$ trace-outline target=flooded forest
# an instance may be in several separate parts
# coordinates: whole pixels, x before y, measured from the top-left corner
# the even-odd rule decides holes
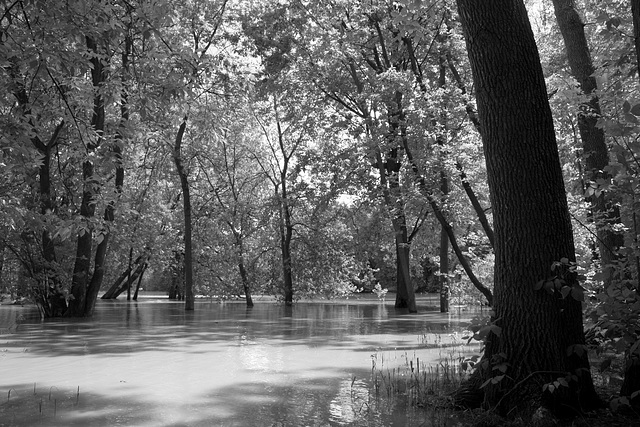
[[[56,0],[0,1],[0,222],[0,397],[0,425],[219,425],[224,426],[373,425],[556,425],[581,419],[591,425],[631,425],[640,418],[640,251],[635,179],[640,177],[640,2],[583,0],[318,0]]]

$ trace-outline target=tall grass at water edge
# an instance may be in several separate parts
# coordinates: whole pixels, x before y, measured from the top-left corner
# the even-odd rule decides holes
[[[420,350],[398,350],[391,352],[378,352],[372,355],[372,387],[380,408],[401,406],[412,412],[422,411],[422,425],[433,427],[464,425],[459,419],[460,413],[453,409],[451,395],[470,375],[472,363],[470,359],[473,353],[479,353],[479,345],[468,345],[458,332],[443,336],[443,334],[426,332],[419,337],[420,346],[424,349],[433,352],[437,351],[438,355],[435,363],[432,355],[427,361],[419,359]]]

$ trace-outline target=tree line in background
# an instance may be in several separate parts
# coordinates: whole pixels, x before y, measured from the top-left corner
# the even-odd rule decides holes
[[[396,289],[396,307],[416,312],[415,291],[439,291],[442,312],[450,302],[487,304],[496,308],[493,322],[475,334],[487,340],[487,352],[462,401],[477,399],[505,411],[522,404],[520,388],[532,389],[544,382],[548,399],[576,407],[597,401],[588,369],[581,308],[587,307],[591,338],[605,354],[624,354],[626,374],[621,395],[635,398],[640,387],[638,273],[640,266],[636,193],[640,171],[638,68],[640,9],[635,3],[556,0],[527,1],[502,0],[490,6],[469,1],[330,1],[152,0],[72,1],[5,0],[0,11],[0,128],[0,286],[9,293],[34,300],[45,316],[90,317],[100,291],[106,299],[156,286],[193,309],[195,295],[226,297],[242,295],[251,306],[253,293],[276,295],[288,306],[301,297],[337,297],[363,290]],[[520,338],[535,342],[541,349],[528,353]],[[527,361],[515,369],[511,360]]]

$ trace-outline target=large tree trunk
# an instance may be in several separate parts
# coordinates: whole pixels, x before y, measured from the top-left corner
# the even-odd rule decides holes
[[[566,273],[564,278],[576,297],[561,298],[558,290],[536,290],[537,284],[552,276],[551,265],[565,258],[575,260],[573,237],[550,107],[539,57],[525,7],[521,0],[497,0],[490,2],[456,0],[474,78],[493,211],[495,238],[494,303],[494,330],[487,335],[484,363],[477,374],[489,382],[478,391],[484,394],[485,405],[513,415],[532,412],[541,396],[544,404],[556,411],[577,411],[599,402],[590,376],[584,338],[580,290],[573,274]],[[569,375],[566,386],[541,393],[541,385]]]
[[[584,30],[584,25],[576,9],[575,0],[553,0],[556,18],[565,43],[568,61],[573,75],[576,79],[585,95],[591,96],[589,100],[581,105],[578,115],[578,126],[583,145],[584,171],[585,175],[584,180],[589,183],[594,183],[601,179],[608,181],[612,178],[606,169],[609,164],[609,154],[603,129],[597,126],[601,113],[599,99],[594,93],[597,88],[596,79],[594,75],[595,69],[592,62]],[[613,276],[615,267],[612,263],[619,257],[617,252],[618,248],[624,245],[624,236],[614,231],[620,220],[619,209],[606,193],[602,192],[598,195],[587,193],[586,197],[590,204],[592,217],[595,223],[597,232],[597,243],[599,250],[601,265],[605,274],[605,287],[610,286]]]
[[[184,223],[184,233],[185,255],[184,259],[185,277],[185,310],[190,311],[195,309],[195,303],[193,289],[193,272],[192,249],[192,233],[191,208],[189,188],[188,177],[183,165],[180,150],[186,126],[187,117],[185,117],[178,131],[175,142],[173,155],[176,168],[180,178],[183,197]]]

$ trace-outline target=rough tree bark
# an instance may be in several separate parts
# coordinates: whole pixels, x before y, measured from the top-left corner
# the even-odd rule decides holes
[[[566,284],[579,296],[562,298],[558,291],[535,290],[537,283],[553,276],[550,266],[564,258],[575,260],[573,236],[550,107],[537,48],[522,0],[497,0],[490,2],[456,0],[476,87],[476,95],[493,210],[495,239],[494,300],[494,331],[488,333],[483,361],[471,386],[483,396],[484,404],[510,416],[531,413],[541,402],[556,412],[578,410],[599,403],[589,371],[589,363],[584,347],[583,318],[578,286],[573,275],[565,274]],[[542,393],[542,385],[568,375],[567,386]],[[487,379],[486,387],[479,387]]]
[[[604,130],[596,124],[601,115],[599,99],[595,93],[597,86],[596,79],[594,75],[595,69],[592,62],[582,20],[577,10],[574,0],[553,0],[555,15],[563,37],[570,69],[585,95],[589,96],[589,100],[581,105],[578,115],[578,126],[583,146],[583,152],[585,181],[594,183],[601,179],[609,182],[611,177],[607,170],[609,163],[609,152],[606,144]],[[619,247],[624,246],[624,234],[614,232],[614,226],[620,222],[620,214],[618,206],[611,200],[611,196],[603,192],[598,195],[585,195],[590,204],[591,212],[596,227],[597,241],[600,257],[601,265],[605,274],[604,282],[606,287],[612,282],[614,269],[613,262],[619,258],[617,251]]]
[[[183,164],[181,154],[181,146],[183,139],[187,121],[187,117],[185,117],[177,133],[173,149],[173,157],[180,180],[183,197],[184,223],[184,235],[185,253],[184,257],[185,279],[185,310],[190,311],[195,310],[195,303],[193,289],[193,272],[192,249],[192,234],[191,207],[188,176]]]

